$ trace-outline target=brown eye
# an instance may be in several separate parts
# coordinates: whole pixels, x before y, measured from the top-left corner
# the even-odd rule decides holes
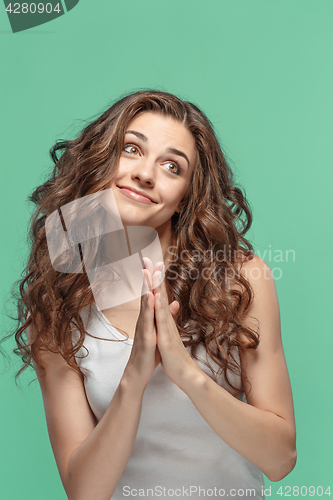
[[[132,144],[127,144],[123,147],[123,151],[127,152],[131,154],[135,154],[135,151],[138,151],[138,148]],[[129,151],[126,151],[126,149],[129,149]]]
[[[170,172],[174,173],[176,175],[180,175],[181,171],[181,169],[180,165],[176,162],[168,162],[167,165],[171,165],[174,169],[170,169],[169,167]]]

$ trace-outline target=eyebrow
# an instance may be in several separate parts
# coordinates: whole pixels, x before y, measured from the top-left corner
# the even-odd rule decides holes
[[[169,148],[166,149],[166,152],[172,153],[185,158],[188,164],[188,167],[190,167],[190,162],[186,154],[178,149],[169,147]],[[132,130],[128,130],[124,133],[126,134],[130,134],[129,133],[133,134],[142,140],[147,143],[149,142],[148,137],[143,134],[137,131]]]

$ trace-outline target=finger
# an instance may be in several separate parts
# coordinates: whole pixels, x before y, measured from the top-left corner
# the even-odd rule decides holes
[[[165,269],[164,262],[162,261],[158,261],[154,267],[153,269],[153,273],[157,271],[162,271],[163,274],[164,272],[164,267]]]
[[[143,318],[143,334],[144,336],[151,335],[154,331],[155,325],[154,320],[154,316],[155,314],[153,305],[154,305],[152,292],[148,291],[146,295],[146,305]]]
[[[154,294],[154,303],[155,315],[157,330],[159,335],[167,333],[167,318],[166,309],[164,305],[159,297],[159,292]],[[169,312],[169,307],[168,310]]]
[[[146,282],[147,289],[146,291],[150,290],[151,292],[152,290],[152,278],[151,274],[148,269],[144,269],[142,270],[145,280],[145,284]]]
[[[142,328],[144,314],[146,307],[147,299],[146,292],[148,288],[147,289],[147,285],[145,282],[145,277],[142,269],[142,282],[141,293],[140,308],[139,315],[137,323],[137,328]]]
[[[153,264],[151,260],[147,257],[143,257],[143,259],[145,267],[146,272],[145,273],[147,280],[149,278],[148,282],[150,286],[149,287],[150,290],[152,290],[152,282],[153,268]]]
[[[147,334],[151,334],[154,330],[155,326],[154,309],[154,304],[151,286],[149,282],[149,276],[148,278],[149,271],[145,269],[142,270],[143,280],[143,284],[141,292],[141,307],[140,312],[143,329],[143,332],[147,332]]]
[[[140,311],[140,315],[146,306],[147,298],[147,291],[151,290],[151,288],[149,286],[149,280],[148,282],[145,274],[146,270],[142,270],[142,283],[141,294]]]
[[[145,268],[148,269],[151,274],[153,274],[154,267],[152,261],[147,257],[143,257],[144,265],[145,263]]]
[[[162,284],[163,276],[161,272],[161,271],[157,270],[159,271],[155,271],[152,277],[152,287],[154,291],[154,295],[155,294],[162,291],[161,284]]]
[[[164,276],[160,271],[156,271],[154,274],[153,279],[153,286],[154,294],[160,293],[161,295],[161,300],[164,307],[168,307],[169,306],[168,297],[165,284]]]
[[[180,305],[178,301],[173,301],[169,306],[169,310],[173,318],[174,318],[178,311],[180,307]]]

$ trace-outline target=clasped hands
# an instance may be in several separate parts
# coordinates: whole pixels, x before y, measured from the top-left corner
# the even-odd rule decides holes
[[[154,325],[149,326],[154,328],[156,339],[156,366],[160,362],[165,373],[171,381],[181,388],[195,372],[201,371],[184,346],[174,319],[179,307],[178,301],[173,301],[169,306],[167,292],[165,284],[164,275],[165,275],[163,262],[159,262],[154,267],[152,261],[146,257],[144,258],[145,266],[143,272],[148,290],[146,298],[146,307],[153,308],[153,314],[147,316],[153,321]]]

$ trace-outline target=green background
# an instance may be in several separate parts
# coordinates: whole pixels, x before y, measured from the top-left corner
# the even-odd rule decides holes
[[[228,159],[251,204],[255,221],[247,236],[275,274],[281,312],[283,342],[293,391],[296,417],[298,461],[294,470],[282,482],[272,483],[272,498],[282,498],[277,493],[279,486],[331,486],[333,493],[332,466],[332,335],[331,318],[332,296],[332,269],[330,255],[332,248],[332,129],[333,103],[332,92],[333,0],[214,0],[207,1],[101,0],[97,2],[81,0],[72,11],[46,24],[13,35],[4,7],[0,8],[1,80],[1,305],[1,333],[13,326],[3,309],[13,282],[20,277],[27,251],[27,224],[32,208],[26,200],[29,193],[42,182],[53,164],[47,152],[57,139],[70,137],[124,93],[151,87],[173,93],[198,105],[212,121]],[[30,368],[21,379],[23,390],[16,389],[12,376],[20,366],[19,359],[12,354],[9,369],[1,374],[0,451],[0,499],[59,500],[66,499],[49,443],[39,383],[27,384],[36,375]],[[8,352],[14,344],[8,340],[3,346]]]

